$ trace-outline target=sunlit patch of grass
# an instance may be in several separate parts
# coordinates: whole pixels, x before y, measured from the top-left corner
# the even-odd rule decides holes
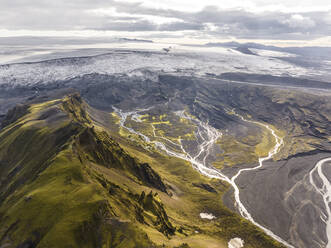
[[[61,100],[63,99],[55,99],[57,100],[53,100],[41,103],[31,105],[29,109],[31,112],[32,113],[37,113],[37,112],[53,105],[55,105],[63,101]]]
[[[194,133],[196,128],[191,122],[187,120],[183,123],[178,116],[173,113],[164,114],[158,115],[151,113],[145,114],[142,122],[137,122],[131,119],[131,117],[127,118],[125,125],[147,136],[152,140],[156,140],[160,139],[163,141],[162,137],[172,141],[173,142],[179,144],[179,140],[182,139],[191,140],[195,138]],[[120,130],[122,135],[126,135],[124,130]],[[154,130],[156,135],[158,137],[154,137]]]
[[[167,125],[171,125],[170,122],[171,121],[162,121],[158,122],[153,122],[150,124],[157,125],[163,125],[161,124]]]
[[[271,133],[269,130],[263,128],[262,131],[262,138],[259,144],[257,144],[255,148],[255,152],[258,157],[264,157],[268,156],[269,152],[273,149],[276,144],[275,138]]]
[[[111,123],[113,123],[117,125],[119,125],[120,121],[120,118],[116,112],[111,112],[110,115]]]
[[[255,153],[255,146],[258,142],[255,136],[245,137],[241,140],[234,136],[230,135],[223,135],[221,139],[217,142],[218,143],[223,152],[217,156],[217,160],[213,164],[216,168],[221,169],[225,167],[230,167],[236,165],[250,164],[258,162],[258,157]]]

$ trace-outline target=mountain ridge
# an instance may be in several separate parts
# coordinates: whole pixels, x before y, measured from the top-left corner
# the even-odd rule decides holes
[[[29,105],[28,113],[22,116],[18,115],[0,131],[0,165],[1,173],[0,196],[3,202],[0,208],[0,222],[4,224],[0,229],[0,247],[105,247],[171,247],[202,247],[206,245],[226,247],[227,241],[237,235],[243,237],[248,247],[282,247],[251,224],[214,201],[216,194],[221,196],[228,186],[216,182],[202,177],[188,165],[176,159],[170,159],[155,151],[150,155],[142,153],[133,141],[121,138],[123,142],[120,146],[101,126],[94,122],[87,111],[92,111],[79,95],[75,94],[65,98]],[[215,221],[202,220],[198,217],[199,211],[212,211],[219,219]],[[191,182],[203,183],[203,187],[192,187]],[[132,153],[140,157],[138,162],[131,157]],[[193,180],[191,181],[183,180],[184,176]],[[206,202],[209,209],[202,209]],[[187,172],[178,174],[179,169]],[[16,153],[15,157],[7,155]],[[195,201],[203,198],[203,202]],[[156,168],[155,161],[160,165]],[[125,150],[121,148],[124,144]]]

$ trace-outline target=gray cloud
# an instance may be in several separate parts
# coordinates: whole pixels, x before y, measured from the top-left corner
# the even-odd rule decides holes
[[[192,30],[202,30],[204,29],[204,25],[199,23],[181,22],[173,22],[167,24],[159,25],[158,30],[159,31],[175,31]]]
[[[157,30],[157,26],[153,23],[149,21],[145,20],[135,20],[133,21],[108,21],[106,24],[99,28],[94,28],[96,29],[103,30],[122,31],[131,31],[129,32],[136,31],[155,31]]]
[[[191,17],[196,21],[213,23],[218,29],[213,33],[221,35],[234,35],[241,38],[282,38],[280,39],[289,38],[314,38],[314,37],[331,35],[330,25],[320,17],[327,13],[307,13],[303,14],[291,13],[269,12],[256,14],[257,13],[252,13],[242,10],[222,11],[212,7],[208,7]],[[318,24],[319,28],[315,28]]]
[[[0,28],[13,30],[18,29],[43,30],[84,30],[88,29],[99,30],[128,31],[145,31],[147,36],[149,31],[167,31],[172,32],[188,30],[196,31],[196,35],[203,37],[206,35],[217,38],[219,37],[256,38],[289,39],[309,39],[326,36],[331,36],[331,13],[327,12],[283,13],[281,12],[270,12],[254,13],[243,10],[245,9],[225,10],[221,10],[214,6],[206,7],[200,11],[196,12],[188,12],[169,9],[156,9],[143,6],[141,3],[131,3],[123,1],[105,0],[97,0],[93,1],[85,0],[68,1],[62,0],[54,1],[32,0],[34,1],[16,0],[0,0]],[[116,16],[96,14],[90,10],[99,8],[115,8],[118,14]],[[160,23],[153,21],[153,17],[176,18],[175,21]],[[148,15],[150,18],[143,17]],[[208,28],[212,25],[212,29]]]

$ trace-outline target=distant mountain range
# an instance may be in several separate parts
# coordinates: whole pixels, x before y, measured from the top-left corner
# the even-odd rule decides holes
[[[98,44],[109,43],[121,43],[130,42],[135,43],[139,42],[144,43],[153,43],[153,40],[141,39],[124,38],[102,37],[48,37],[26,36],[22,36],[20,37],[0,37],[0,45],[6,46],[10,45],[11,46],[22,46],[53,45],[76,45],[93,44],[100,43]]]
[[[257,49],[273,51],[291,53],[304,56],[319,57],[331,58],[331,47],[321,47],[317,46],[303,47],[281,47],[265,45],[257,43],[250,42],[248,43],[241,43],[233,41],[232,42],[216,43],[206,43],[205,46],[212,47],[225,47],[241,49],[241,50],[246,49]]]

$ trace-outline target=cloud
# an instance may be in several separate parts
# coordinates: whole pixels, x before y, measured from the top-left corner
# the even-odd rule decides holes
[[[105,25],[101,27],[96,27],[92,29],[119,31],[131,31],[129,32],[138,31],[136,32],[145,31],[156,31],[157,29],[157,25],[153,23],[146,20],[136,20],[132,21],[108,21]]]
[[[218,5],[205,6],[202,2],[198,4],[203,8],[193,7],[194,11],[185,11],[182,5],[178,8],[175,1],[169,1],[173,4],[165,5],[156,0],[155,5],[150,1],[137,2],[132,0],[97,0],[93,1],[85,0],[68,1],[62,0],[53,1],[35,0],[30,1],[20,0],[0,0],[0,29],[17,30],[21,29],[32,30],[99,30],[136,32],[145,32],[148,37],[150,32],[165,32],[169,35],[186,31],[193,31],[195,36],[221,38],[231,37],[255,39],[310,39],[321,37],[331,36],[331,16],[330,11],[308,11],[302,12],[280,11],[276,8],[264,6],[260,0],[250,0],[250,6],[263,6],[270,11],[252,11],[238,7],[228,8],[222,8]],[[217,3],[218,1],[206,0],[206,3]],[[233,0],[233,6],[241,1]],[[185,2],[187,7],[190,1]]]
[[[181,22],[180,22],[171,22],[171,23],[160,25],[158,31],[175,31],[192,30],[202,30],[204,29],[204,25],[200,23]]]
[[[308,29],[315,27],[315,21],[314,21],[309,17],[305,17],[299,14],[292,14],[289,19],[287,19],[282,23],[288,24],[289,27],[295,29],[297,28]]]

